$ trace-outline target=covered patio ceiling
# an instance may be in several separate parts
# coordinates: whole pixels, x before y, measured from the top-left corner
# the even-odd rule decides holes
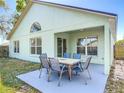
[[[70,30],[66,31],[62,31],[61,33],[61,31],[54,34],[56,35],[57,34],[66,33],[70,34],[73,33],[80,32],[84,31],[85,32],[89,30],[89,31],[93,30],[97,30],[95,29],[99,30],[103,30],[104,28],[104,26],[103,25],[99,26],[92,27],[84,28],[76,29],[69,31]]]

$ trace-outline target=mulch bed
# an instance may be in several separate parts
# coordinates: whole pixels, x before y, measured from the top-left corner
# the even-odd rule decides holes
[[[105,93],[124,93],[124,60],[115,60],[111,68],[109,76],[107,82],[105,90]]]

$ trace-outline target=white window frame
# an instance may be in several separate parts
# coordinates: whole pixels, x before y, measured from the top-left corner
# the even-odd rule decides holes
[[[39,22],[35,22],[31,25],[30,32],[31,33],[37,32],[41,31],[41,26]],[[36,29],[36,26],[40,27],[38,28],[40,29]]]
[[[40,47],[41,48],[41,52],[42,54],[42,38],[40,37],[34,37],[30,38],[30,54],[33,55],[41,55],[39,54],[37,54],[37,48]],[[41,45],[38,46],[37,43],[38,45],[37,40],[37,38],[40,38],[41,40]],[[35,41],[35,45],[33,47],[31,44],[31,39],[34,39]],[[32,54],[34,53],[31,53],[31,48],[34,47],[35,48],[34,52],[36,53]]]
[[[92,35],[92,36],[82,37],[82,38],[78,38],[76,43],[78,42],[79,39],[86,39],[87,41],[88,37],[92,37],[93,36],[93,37],[96,37],[97,39],[98,40],[98,36]],[[88,45],[86,44],[84,47],[85,47],[85,54],[82,55],[86,55],[87,56],[88,55],[89,57],[87,49],[88,49]],[[98,41],[97,41],[97,55],[91,55],[91,56],[98,56]],[[81,47],[77,45],[76,48],[77,49],[77,47]],[[82,53],[81,54],[82,54]]]
[[[16,53],[20,53],[20,47],[19,40],[17,40],[13,42],[13,46],[14,44],[13,48],[13,52]]]

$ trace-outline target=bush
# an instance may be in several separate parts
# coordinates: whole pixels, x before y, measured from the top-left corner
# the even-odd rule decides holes
[[[9,50],[8,46],[1,46],[0,49],[0,58],[7,57],[9,57]]]
[[[120,40],[116,42],[115,47],[115,58],[118,59],[124,59],[124,40]]]

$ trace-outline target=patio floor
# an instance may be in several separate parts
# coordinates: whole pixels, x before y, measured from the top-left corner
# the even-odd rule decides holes
[[[24,74],[22,74],[18,76],[17,77],[28,84],[37,89],[43,93],[103,93],[104,91],[105,85],[107,80],[107,76],[105,74],[104,76],[103,70],[104,72],[104,67],[103,65],[91,64],[89,67],[90,72],[91,74],[92,80],[90,80],[89,81],[87,72],[83,73],[81,73],[81,74],[77,76],[73,75],[72,79],[73,80],[69,81],[67,75],[65,74],[62,79],[61,82],[61,86],[59,87],[57,86],[58,80],[57,76],[58,76],[57,74],[53,73],[51,77],[51,82],[47,82],[47,75],[45,70],[44,69],[41,77],[39,80],[39,70],[38,70]],[[88,79],[87,80],[87,83],[89,84],[85,85],[84,82],[83,78],[84,78]]]

